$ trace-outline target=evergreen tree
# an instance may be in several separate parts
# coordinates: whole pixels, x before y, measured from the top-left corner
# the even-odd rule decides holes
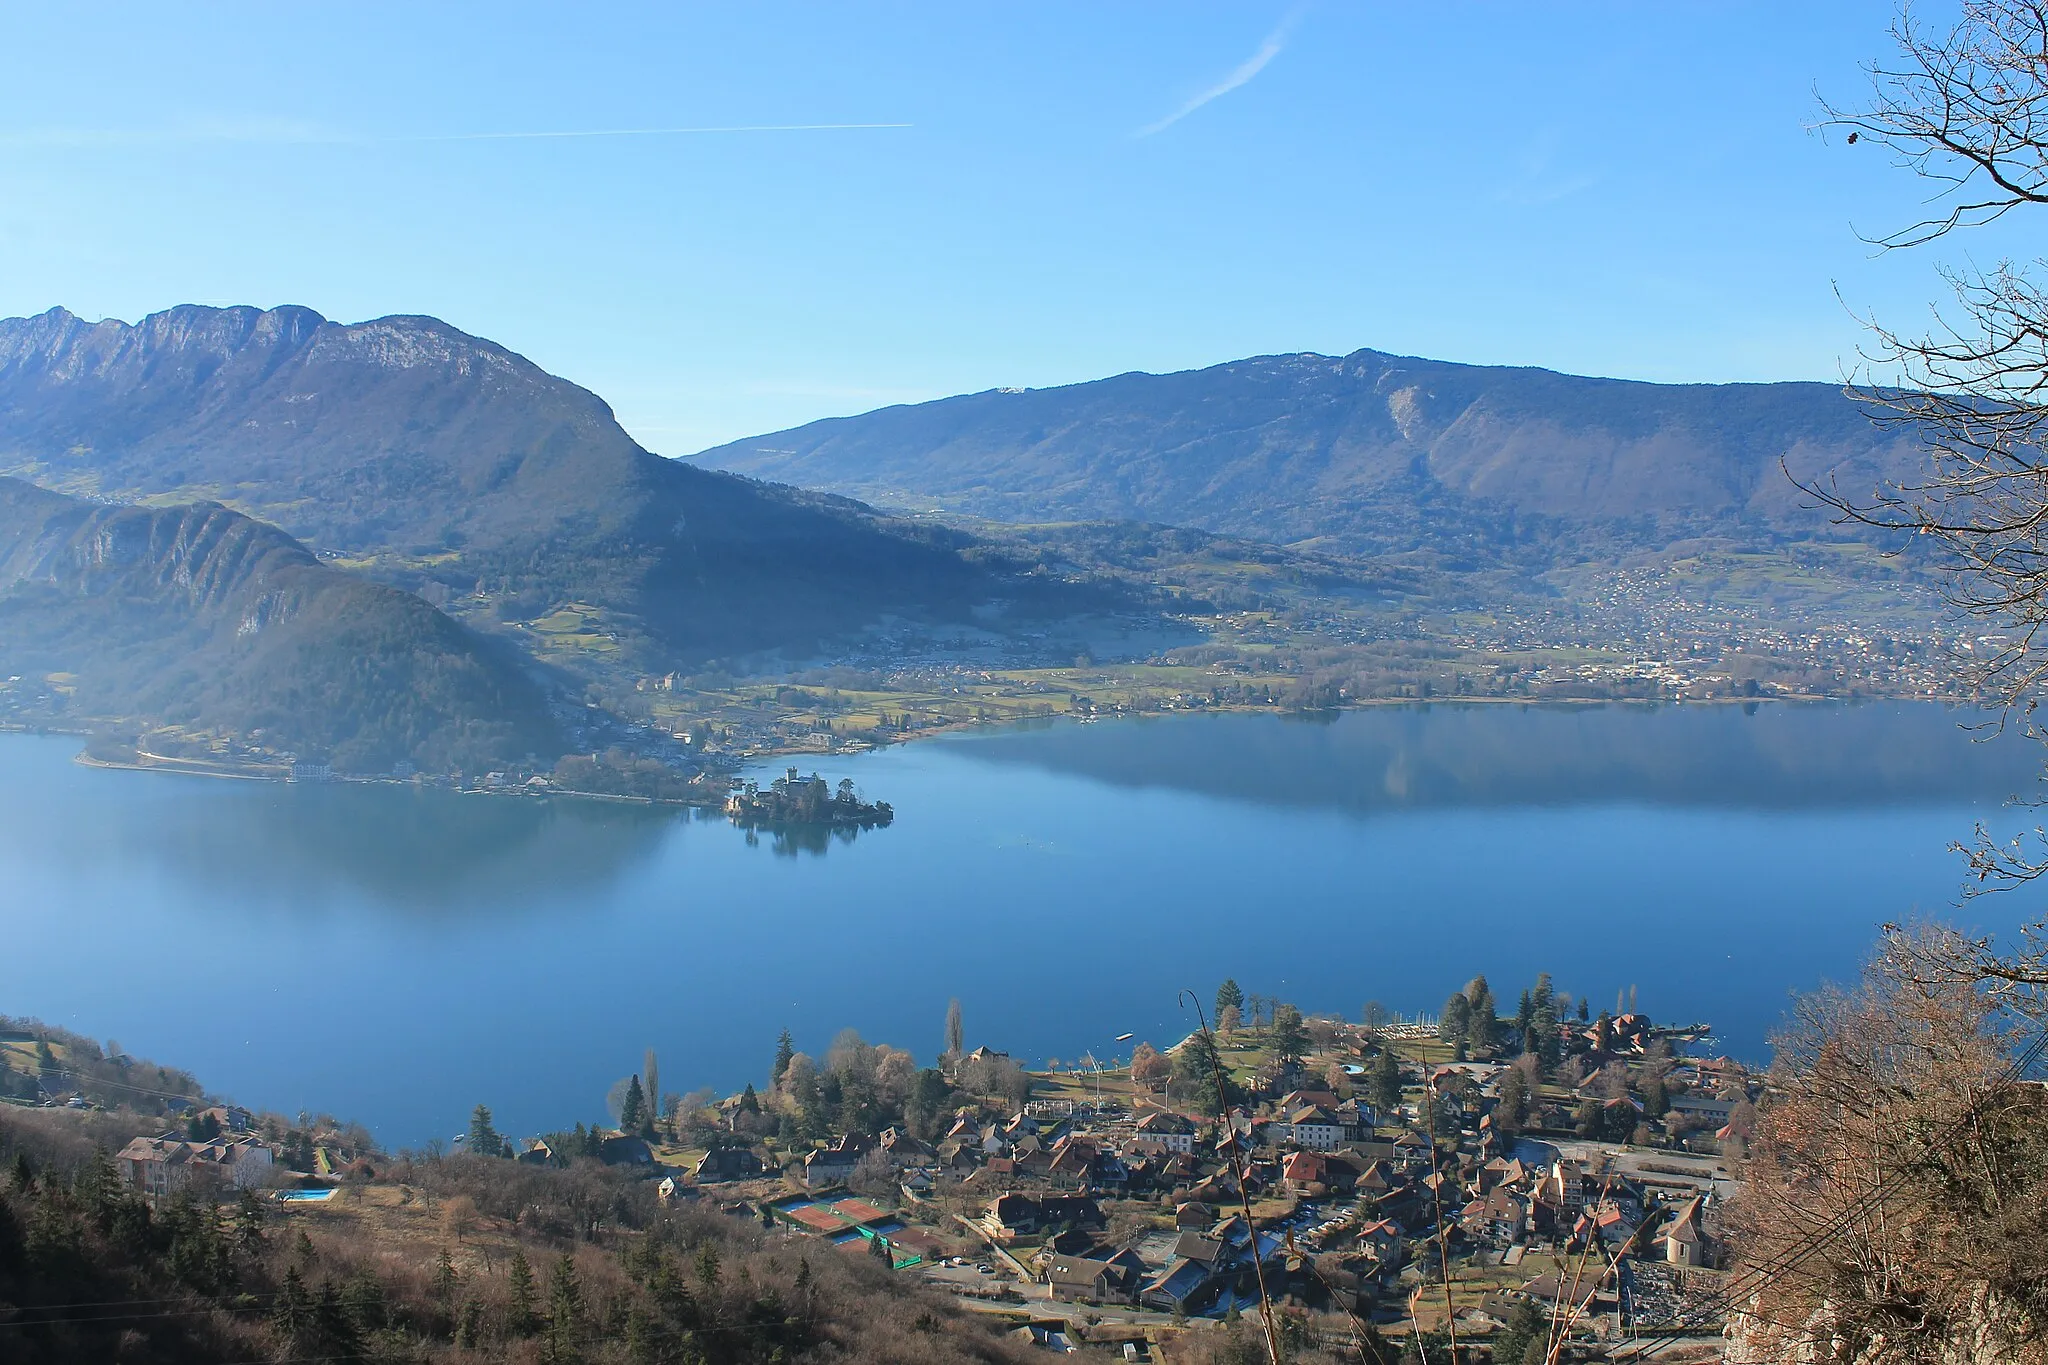
[[[514,1249],[508,1272],[508,1303],[507,1326],[515,1337],[530,1337],[537,1326],[535,1312],[535,1282],[530,1266],[521,1250]]]
[[[1535,1008],[1532,994],[1526,987],[1521,994],[1516,1016],[1515,1027],[1518,1036],[1526,1038],[1532,1029],[1535,1016]]]
[[[1375,1110],[1383,1120],[1392,1116],[1399,1107],[1402,1095],[1401,1073],[1397,1057],[1391,1048],[1383,1046],[1375,1062],[1370,1077],[1370,1099]]]
[[[581,1290],[572,1255],[564,1251],[551,1273],[546,1344],[550,1359],[563,1365],[578,1359],[584,1324]]]
[[[1246,999],[1243,991],[1233,978],[1224,981],[1218,989],[1215,998],[1215,1009],[1217,1016],[1221,1016],[1225,1009],[1232,1008],[1238,1011],[1240,1017],[1243,1016]]]
[[[1495,1131],[1505,1137],[1511,1137],[1519,1133],[1527,1123],[1530,1099],[1526,1075],[1518,1068],[1509,1068],[1502,1078],[1498,1099],[1493,1114]]]
[[[1300,1011],[1290,1003],[1278,1006],[1274,1014],[1270,1042],[1275,1054],[1284,1062],[1299,1062],[1307,1053],[1310,1041]]]
[[[275,1296],[270,1317],[271,1328],[279,1339],[283,1354],[288,1357],[309,1354],[315,1330],[313,1303],[296,1266],[288,1266],[281,1292]]]
[[[435,1301],[445,1306],[452,1303],[458,1286],[458,1277],[449,1251],[444,1247],[439,1253],[431,1289]]]
[[[1174,1053],[1172,1089],[1206,1114],[1222,1114],[1226,1098],[1219,1094],[1216,1083],[1218,1054],[1210,1035],[1198,1032]]]
[[[758,1096],[750,1082],[745,1088],[740,1098],[739,1109],[743,1112],[757,1114],[761,1112]]]
[[[625,1133],[634,1133],[641,1128],[646,1117],[644,1093],[637,1074],[631,1077],[620,1113],[620,1130]]]
[[[792,1035],[784,1028],[779,1037],[771,1078],[772,1084],[779,1086],[795,1054]]]
[[[1439,1021],[1439,1036],[1444,1042],[1458,1043],[1466,1038],[1470,1021],[1470,1005],[1464,993],[1453,993],[1446,1002]]]
[[[707,1296],[715,1291],[718,1285],[720,1276],[720,1262],[716,1248],[711,1242],[707,1241],[699,1247],[695,1262],[696,1275]]]
[[[1473,1047],[1483,1050],[1491,1050],[1498,1041],[1497,1006],[1485,977],[1481,974],[1468,986],[1465,993],[1469,1005],[1467,1036]]]
[[[1580,997],[1577,1006],[1577,1016],[1580,1022],[1587,1022],[1589,1018],[1589,1005],[1586,997]]]
[[[507,1143],[495,1129],[492,1112],[486,1105],[478,1104],[473,1111],[465,1143],[472,1155],[495,1157],[507,1155]]]

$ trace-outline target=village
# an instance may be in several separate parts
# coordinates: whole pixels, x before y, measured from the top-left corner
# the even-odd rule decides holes
[[[714,1100],[707,1092],[652,1101],[637,1074],[616,1101],[616,1125],[507,1141],[482,1107],[455,1150],[544,1167],[597,1161],[658,1183],[661,1202],[717,1209],[786,1237],[886,1261],[1052,1350],[1106,1346],[1125,1359],[1172,1359],[1172,1342],[1216,1323],[1259,1320],[1263,1295],[1281,1325],[1305,1341],[1367,1334],[1493,1344],[1495,1360],[1519,1360],[1528,1338],[1560,1334],[1598,1358],[1627,1359],[1636,1344],[1717,1334],[1723,1211],[1761,1081],[1732,1060],[1685,1055],[1705,1026],[1660,1027],[1626,1000],[1596,1014],[1542,979],[1504,1016],[1480,977],[1432,1017],[1403,1019],[1371,1005],[1360,1022],[1311,1015],[1225,982],[1215,1002],[1216,1023],[1162,1052],[1140,1042],[1126,1059],[1029,1072],[987,1046],[965,1051],[957,1004],[940,1065],[919,1071],[907,1053],[845,1033],[816,1061],[782,1040],[769,1086]],[[286,1129],[233,1106],[173,1103],[177,1127],[130,1143],[115,1159],[129,1184],[159,1198],[194,1185],[267,1192],[304,1217],[369,1197],[384,1159],[331,1124]]]

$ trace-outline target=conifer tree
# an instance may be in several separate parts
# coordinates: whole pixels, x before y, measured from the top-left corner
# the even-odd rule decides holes
[[[1467,988],[1465,994],[1469,1004],[1467,1035],[1472,1046],[1481,1049],[1492,1049],[1498,1041],[1497,1006],[1485,977],[1480,974]]]
[[[583,1331],[583,1308],[580,1285],[572,1255],[565,1251],[559,1258],[551,1275],[547,1338],[548,1353],[552,1361],[565,1363],[579,1359],[579,1347]]]
[[[516,1337],[526,1337],[532,1334],[537,1324],[535,1314],[535,1281],[529,1264],[522,1251],[515,1249],[508,1270],[508,1328]]]
[[[629,1134],[639,1131],[645,1119],[645,1099],[638,1074],[630,1078],[628,1088],[620,1112],[620,1130]]]
[[[478,1104],[473,1111],[465,1143],[472,1155],[498,1157],[506,1155],[507,1144],[495,1128],[492,1112],[486,1105]]]
[[[772,1085],[779,1086],[795,1054],[792,1035],[784,1028],[779,1037],[771,1078]]]
[[[1401,1074],[1398,1059],[1390,1047],[1383,1046],[1375,1062],[1370,1079],[1370,1099],[1381,1119],[1389,1118],[1399,1107],[1402,1095]]]
[[[1246,1001],[1245,994],[1232,977],[1224,981],[1218,988],[1215,999],[1216,1014],[1220,1017],[1226,1008],[1235,1009],[1242,1018]]]

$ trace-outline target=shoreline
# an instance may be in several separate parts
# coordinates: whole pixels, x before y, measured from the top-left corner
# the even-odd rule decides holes
[[[724,789],[694,798],[657,797],[553,787],[535,790],[519,785],[500,787],[452,786],[441,775],[426,775],[429,784],[456,794],[541,799],[554,797],[690,809],[720,809],[745,772],[798,757],[813,760],[857,757],[923,741],[970,736],[1050,723],[1091,724],[1104,721],[1148,721],[1202,715],[1264,715],[1298,718],[1386,708],[1449,706],[1516,706],[1563,710],[1613,706],[1633,708],[1750,706],[1763,704],[1787,706],[1889,704],[1930,704],[1953,708],[1973,705],[1967,699],[1921,695],[1877,695],[1783,694],[1769,697],[1635,698],[1465,696],[1361,698],[1323,709],[1246,704],[1110,711],[1085,715],[1067,711],[1036,717],[995,719],[911,730],[843,752],[823,752],[809,748],[760,747],[738,757]],[[74,737],[83,743],[72,762],[94,769],[300,785],[415,785],[415,779],[378,775],[334,774],[318,783],[294,784],[287,769],[275,764],[239,767],[137,752],[136,761],[101,758],[89,752],[91,731],[0,723],[0,733]]]

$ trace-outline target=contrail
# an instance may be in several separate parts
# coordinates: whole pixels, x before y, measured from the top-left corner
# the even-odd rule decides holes
[[[719,125],[631,128],[504,131],[404,135],[351,134],[300,126],[259,124],[143,129],[92,129],[54,128],[0,131],[0,147],[113,147],[213,143],[298,146],[366,146],[502,140],[539,140],[687,135],[907,129],[916,125],[905,122],[768,125]]]
[[[505,131],[420,135],[390,139],[394,141],[421,142],[550,139],[782,132],[902,129],[916,126],[910,123],[826,123],[822,124],[700,126],[577,130]]]
[[[1169,115],[1138,130],[1135,136],[1140,138],[1149,137],[1168,128],[1210,102],[1247,84],[1284,50],[1286,43],[1301,15],[1302,10],[1298,7],[1288,13],[1252,56],[1235,68],[1220,81],[1191,98]]]

